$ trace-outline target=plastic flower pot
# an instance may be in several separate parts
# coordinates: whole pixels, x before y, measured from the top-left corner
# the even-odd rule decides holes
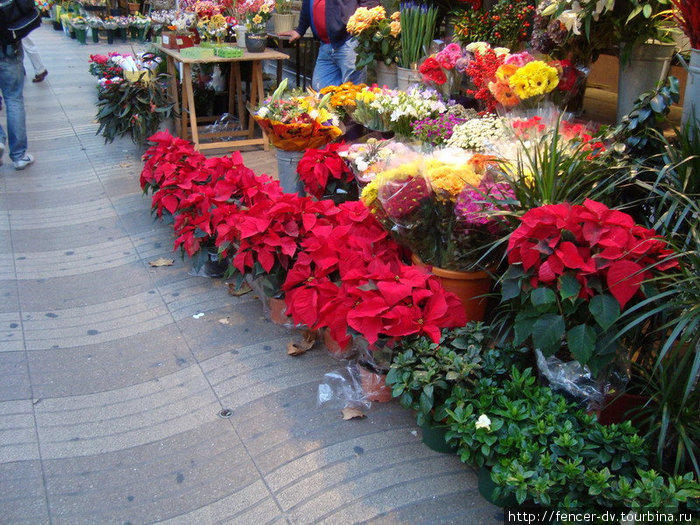
[[[122,41],[125,42],[127,41],[127,28],[118,28],[119,34]]]
[[[514,495],[495,497],[493,493],[497,486],[491,478],[491,472],[489,468],[485,467],[480,467],[478,473],[478,486],[480,494],[489,502],[502,508],[513,508],[517,506],[517,500]]]
[[[446,441],[445,437],[449,427],[444,425],[434,424],[419,425],[422,430],[422,442],[432,450],[442,453],[450,454],[454,454],[458,451],[456,446],[449,445]]]
[[[269,298],[268,303],[270,310],[270,320],[274,323],[280,325],[286,325],[290,322],[290,318],[286,314],[286,306],[284,298]]]
[[[107,41],[109,45],[113,44],[114,40],[114,36],[115,30],[111,29],[108,29],[107,32]]]
[[[99,41],[99,29],[97,28],[91,28],[91,34],[92,40],[94,43],[98,43]]]
[[[465,272],[448,270],[432,266],[431,272],[439,279],[445,290],[455,293],[459,298],[465,310],[467,321],[483,321],[486,315],[487,297],[478,297],[489,293],[493,284],[493,280],[489,274],[483,271],[471,272]],[[412,255],[412,262],[417,265],[426,266],[416,255]]]
[[[139,28],[132,26],[128,29],[130,29],[130,36],[132,40],[137,40],[139,35]]]
[[[340,345],[332,336],[330,330],[324,327],[321,331],[322,340],[326,349],[331,356],[337,359],[348,359],[357,351],[352,342],[343,350]]]
[[[138,28],[137,33],[137,37],[138,41],[142,43],[146,41],[146,37],[147,29],[149,28],[144,27],[142,28]]]
[[[87,31],[86,29],[82,29],[76,28],[75,31],[76,38],[80,44],[86,45],[84,44],[88,43],[86,42],[87,38]]]

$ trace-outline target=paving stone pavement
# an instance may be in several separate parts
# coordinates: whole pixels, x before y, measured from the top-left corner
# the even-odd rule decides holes
[[[25,83],[29,144],[37,162],[24,171],[15,171],[6,155],[0,171],[0,490],[0,524],[280,523],[499,524],[501,512],[478,496],[475,473],[453,456],[433,452],[422,444],[411,414],[394,403],[373,406],[364,420],[342,421],[338,410],[317,407],[315,394],[324,374],[344,365],[318,349],[293,359],[284,352],[291,333],[264,320],[259,302],[252,296],[231,297],[224,282],[191,275],[190,263],[172,252],[172,229],[150,217],[149,200],[139,189],[140,151],[126,139],[107,145],[95,133],[95,81],[87,72],[87,55],[110,50],[105,43],[82,46],[45,25],[32,34],[50,73],[42,84]],[[251,168],[272,165],[270,152],[243,154]],[[161,256],[176,259],[172,267],[151,268],[147,262]],[[224,407],[234,412],[228,420],[217,416]]]

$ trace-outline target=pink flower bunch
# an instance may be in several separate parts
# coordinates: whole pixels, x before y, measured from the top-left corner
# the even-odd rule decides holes
[[[455,206],[455,214],[460,224],[469,227],[477,225],[485,225],[495,222],[495,218],[488,212],[495,211],[499,209],[498,201],[507,201],[515,198],[515,195],[511,187],[507,183],[486,181],[481,183],[477,189],[467,185],[458,197]]]
[[[442,68],[449,70],[454,69],[459,59],[461,59],[463,55],[461,47],[455,43],[450,43],[441,51],[434,56],[436,60]]]

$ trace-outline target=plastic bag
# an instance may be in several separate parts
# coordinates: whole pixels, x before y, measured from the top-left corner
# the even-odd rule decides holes
[[[326,406],[331,408],[340,409],[351,407],[367,409],[371,407],[371,402],[366,397],[361,384],[358,370],[354,363],[346,367],[325,374],[323,381],[318,388],[318,406]]]
[[[207,133],[222,133],[223,135],[216,140],[234,140],[234,137],[230,136],[231,132],[242,130],[239,120],[231,114],[223,113],[220,118],[207,128]]]
[[[219,65],[214,65],[213,72],[211,78],[208,84],[215,92],[220,93],[224,92],[226,88],[226,80],[223,75],[221,69]]]
[[[546,378],[553,390],[562,392],[591,411],[600,410],[605,404],[606,396],[613,391],[623,391],[629,379],[630,373],[629,357],[620,357],[610,367],[607,374],[598,379],[594,378],[590,370],[575,360],[565,362],[555,356],[545,358],[541,351],[535,349],[537,364],[540,374]]]
[[[254,278],[247,273],[244,279],[261,301],[264,317],[274,323],[289,329],[300,328],[304,327],[301,325],[295,326],[291,317],[286,315],[286,306],[283,298],[279,298],[269,295],[267,288],[268,282],[266,282],[265,277]]]

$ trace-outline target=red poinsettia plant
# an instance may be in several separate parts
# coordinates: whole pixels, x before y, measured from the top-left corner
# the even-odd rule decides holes
[[[514,324],[515,344],[531,341],[533,347],[548,356],[558,353],[564,341],[574,359],[589,367],[594,374],[601,372],[615,358],[621,313],[632,304],[643,297],[652,277],[678,265],[665,241],[657,237],[654,231],[635,224],[631,216],[591,200],[586,200],[583,205],[555,204],[532,209],[524,215],[520,226],[511,234],[508,245],[508,268],[502,283],[502,299],[515,315]]]
[[[346,202],[339,207],[340,212],[327,222],[321,222],[302,244],[302,250],[283,287],[288,311],[295,323],[309,326],[316,329],[326,327],[343,349],[350,343],[353,335],[360,335],[373,347],[380,341],[416,334],[425,334],[439,342],[441,328],[459,326],[466,323],[465,315],[456,296],[446,291],[434,277],[421,268],[402,264],[400,257],[400,249],[366,207],[358,202]],[[386,366],[386,362],[379,362],[375,352],[375,365]]]
[[[311,195],[318,199],[329,198],[338,203],[348,200],[358,200],[358,188],[352,171],[340,154],[348,150],[348,145],[342,143],[332,143],[320,149],[308,149],[298,163],[297,172],[307,194]]]

